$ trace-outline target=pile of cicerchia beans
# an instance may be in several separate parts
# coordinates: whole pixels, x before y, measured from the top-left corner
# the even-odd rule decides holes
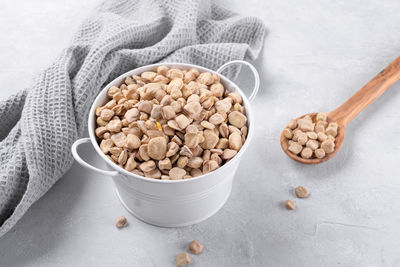
[[[97,125],[95,132],[102,151],[109,159],[126,170],[135,174],[155,179],[174,180],[190,178],[205,174],[217,169],[235,156],[244,144],[247,134],[247,119],[245,110],[242,104],[242,98],[239,93],[226,91],[218,75],[207,72],[200,73],[198,69],[193,68],[185,70],[163,66],[159,66],[156,70],[143,72],[140,76],[128,76],[119,87],[113,86],[108,89],[107,95],[110,100],[104,105],[96,109]]]
[[[307,115],[302,118],[295,120],[291,120],[288,125],[283,131],[283,135],[288,141],[288,150],[294,154],[300,156],[305,159],[316,158],[321,159],[335,150],[335,138],[338,133],[338,124],[335,122],[328,123],[326,113],[318,113],[315,117],[315,123],[311,117],[312,116]]]

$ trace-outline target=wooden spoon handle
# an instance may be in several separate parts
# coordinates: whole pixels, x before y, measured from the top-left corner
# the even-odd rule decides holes
[[[333,111],[328,114],[328,116],[332,121],[336,121],[340,124],[345,126],[356,116],[371,103],[380,96],[393,84],[400,79],[400,57],[398,57],[363,87],[357,92],[349,99],[339,107]]]

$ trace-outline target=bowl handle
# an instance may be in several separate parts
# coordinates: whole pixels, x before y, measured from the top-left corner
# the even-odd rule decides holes
[[[250,102],[254,99],[258,92],[260,83],[260,80],[258,72],[254,66],[248,62],[247,61],[239,60],[233,60],[222,65],[216,72],[220,74],[221,74],[222,71],[227,67],[234,64],[242,64],[248,66],[252,72],[254,76],[254,87],[251,94],[248,98]]]
[[[102,170],[89,164],[80,157],[77,151],[77,148],[80,144],[89,142],[91,141],[90,138],[83,138],[75,141],[72,146],[71,149],[72,154],[75,159],[80,165],[84,167],[92,170],[100,174],[110,176],[115,176],[119,175],[119,172],[115,171],[110,171]]]

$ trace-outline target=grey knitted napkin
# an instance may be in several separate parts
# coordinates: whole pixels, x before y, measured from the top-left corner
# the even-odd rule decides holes
[[[187,1],[157,0],[130,1],[126,0],[110,0],[99,6],[90,18],[85,21],[74,37],[69,47],[65,49],[52,65],[43,71],[31,87],[16,94],[5,100],[0,101],[0,115],[2,119],[0,134],[0,236],[7,232],[22,216],[32,204],[36,201],[71,167],[73,160],[70,150],[72,143],[86,131],[86,120],[92,102],[104,84],[125,72],[140,66],[158,62],[181,62],[192,63],[215,69],[229,60],[248,58],[253,59],[257,57],[262,47],[265,31],[263,23],[256,18],[242,17],[216,5],[212,1],[196,0]]]

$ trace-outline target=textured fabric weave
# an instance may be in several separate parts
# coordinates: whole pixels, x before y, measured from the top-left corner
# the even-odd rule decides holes
[[[52,65],[41,73],[30,88],[22,91],[5,100],[0,101],[0,115],[2,119],[0,134],[0,236],[7,232],[22,216],[33,203],[37,200],[71,167],[73,160],[70,150],[72,143],[85,132],[89,109],[92,102],[104,84],[125,72],[137,67],[158,62],[176,62],[191,63],[215,69],[230,60],[248,58],[253,59],[257,57],[262,47],[265,33],[264,25],[256,18],[242,17],[204,0],[180,1],[163,1],[149,0],[137,1],[111,0],[104,3],[97,8],[90,18],[85,21],[73,39],[70,46],[66,48]]]

